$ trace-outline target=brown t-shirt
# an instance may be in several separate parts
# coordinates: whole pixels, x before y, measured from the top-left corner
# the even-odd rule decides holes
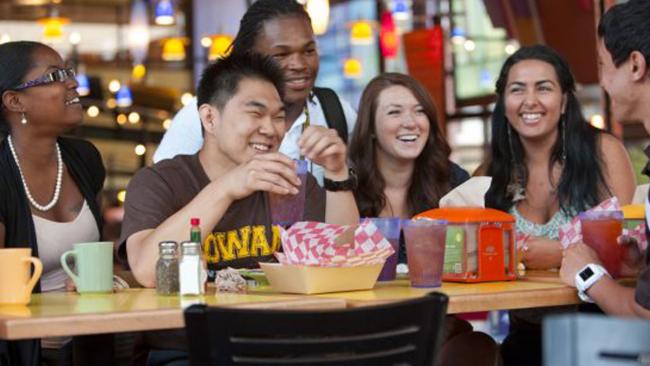
[[[190,202],[210,181],[199,161],[198,154],[177,156],[172,159],[164,160],[150,167],[143,168],[133,177],[128,186],[119,252],[122,259],[126,259],[125,243],[129,236],[140,231],[155,228]],[[245,198],[232,203],[212,232],[202,239],[203,252],[208,264],[209,277],[213,278],[215,271],[226,267],[241,268],[257,267],[257,262],[272,261],[274,252],[281,248],[278,228],[271,225],[270,207],[267,193],[258,191]],[[306,193],[304,220],[317,221],[324,221],[325,211],[325,193],[312,176],[308,175]],[[189,241],[190,225],[188,221],[187,237]]]

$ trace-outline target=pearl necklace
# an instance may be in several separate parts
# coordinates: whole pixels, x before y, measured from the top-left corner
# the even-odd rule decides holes
[[[7,141],[14,159],[18,168],[24,189],[27,197],[33,207],[40,211],[47,211],[54,207],[58,201],[61,189],[63,172],[63,164],[60,149],[58,143],[56,144],[57,160],[57,174],[54,195],[51,201],[47,204],[45,206],[38,204],[31,194],[20,165],[18,157],[12,142],[11,135],[7,136]]]

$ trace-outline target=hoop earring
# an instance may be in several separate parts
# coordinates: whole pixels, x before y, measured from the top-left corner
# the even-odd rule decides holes
[[[21,124],[24,125],[26,125],[28,121],[27,120],[25,112],[22,112]]]

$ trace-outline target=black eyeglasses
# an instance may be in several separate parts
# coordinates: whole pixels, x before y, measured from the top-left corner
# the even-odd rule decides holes
[[[69,79],[75,78],[76,74],[74,70],[70,68],[64,68],[62,69],[58,69],[41,77],[18,85],[11,89],[18,91],[26,89],[32,87],[44,85],[49,84],[55,82],[63,82]]]

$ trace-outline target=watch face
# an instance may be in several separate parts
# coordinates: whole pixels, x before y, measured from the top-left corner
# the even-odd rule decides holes
[[[585,281],[591,277],[594,273],[591,268],[588,267],[579,273],[579,275],[583,281]]]

